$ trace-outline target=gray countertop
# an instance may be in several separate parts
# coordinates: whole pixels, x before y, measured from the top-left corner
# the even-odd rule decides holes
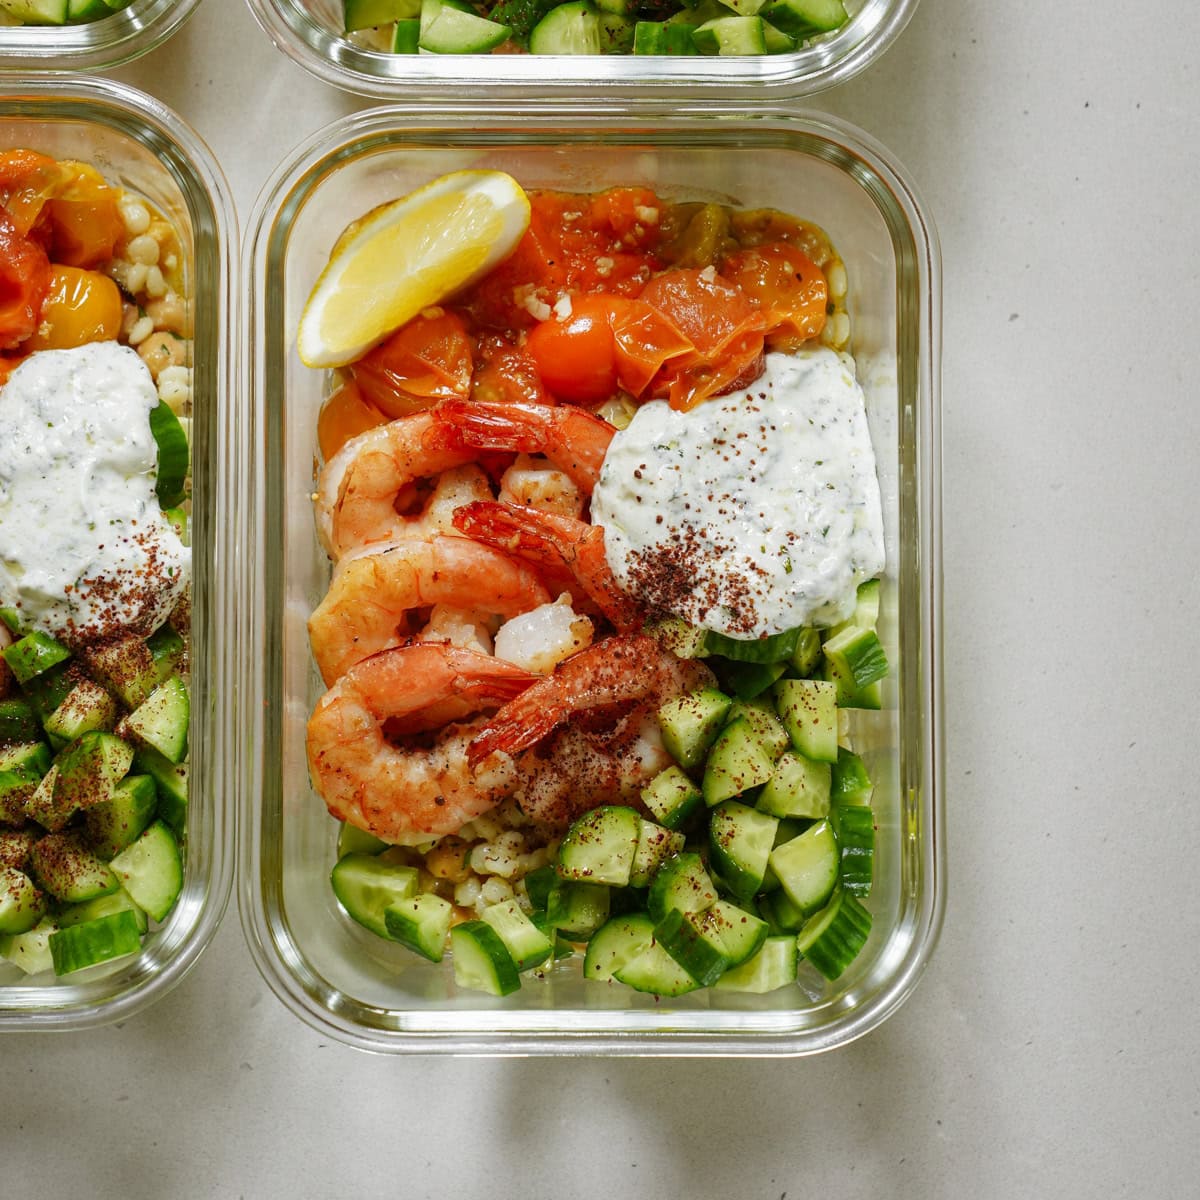
[[[7,1195],[126,1197],[543,1196],[938,1198],[1195,1197],[1200,1175],[1200,1037],[1197,1033],[1200,809],[1196,770],[1200,555],[1194,477],[1200,418],[1194,378],[1200,322],[1199,8],[1161,5],[1138,15],[1111,0],[986,4],[923,0],[907,32],[873,69],[813,102],[868,129],[909,168],[939,225],[944,261],[944,503],[946,762],[949,900],[944,932],[925,979],[903,1009],[867,1038],[824,1057],[794,1061],[470,1060],[374,1057],[327,1040],[300,1023],[266,990],[245,949],[234,906],[200,964],[170,996],[124,1025],[78,1035],[8,1036],[0,1046],[8,1099],[0,1129],[0,1174]],[[208,0],[174,41],[117,74],[167,101],[207,139],[228,174],[243,226],[266,171],[308,131],[363,103],[320,84],[273,49],[239,0]]]

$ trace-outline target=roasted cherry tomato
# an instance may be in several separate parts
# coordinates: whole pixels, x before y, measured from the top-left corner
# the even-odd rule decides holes
[[[87,164],[68,162],[61,165],[67,176],[46,204],[46,215],[50,229],[50,255],[55,262],[85,268],[98,267],[112,258],[117,245],[126,233],[118,205],[118,192],[92,167]]]
[[[820,335],[827,317],[828,290],[824,273],[797,247],[781,242],[738,251],[726,258],[722,265],[722,275],[738,286],[760,309],[771,325],[768,340],[773,344],[788,348]]]
[[[420,315],[402,327],[349,368],[365,399],[390,417],[396,418],[428,408],[441,399],[465,398],[470,394],[473,365],[471,342],[462,318],[450,311],[430,309],[430,315]]]
[[[609,300],[607,296],[574,296],[571,315],[564,320],[554,317],[542,322],[530,331],[524,346],[535,362],[545,387],[558,399],[579,404],[596,404],[610,398],[617,389],[618,367]]]
[[[49,260],[43,248],[17,231],[12,218],[0,209],[0,350],[14,350],[33,334],[39,324],[41,307],[51,284],[52,274]]]
[[[116,339],[121,331],[123,303],[119,289],[112,279],[100,273],[69,266],[53,265],[51,284],[42,305],[39,326],[22,348],[30,351],[73,348],[92,342]]]
[[[0,204],[7,212],[18,232],[27,236],[38,221],[45,204],[62,183],[66,173],[57,161],[34,151],[22,149],[0,152]]]
[[[480,401],[495,402],[553,403],[553,399],[546,394],[536,362],[525,348],[516,346],[505,336],[498,334],[486,334],[477,340],[477,350],[480,361],[473,380],[472,398]]]
[[[348,381],[335,391],[324,404],[319,415],[317,433],[319,445],[323,459],[327,462],[352,438],[387,421],[387,417],[364,399],[358,385]]]

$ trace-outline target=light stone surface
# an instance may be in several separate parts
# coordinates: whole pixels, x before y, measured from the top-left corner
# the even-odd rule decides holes
[[[4,1195],[222,1198],[610,1196],[971,1200],[1195,1198],[1200,1177],[1200,1101],[1197,708],[1199,542],[1194,458],[1200,439],[1196,376],[1200,299],[1199,8],[1165,4],[1134,13],[1114,0],[989,3],[923,0],[907,32],[872,70],[814,102],[867,128],[908,167],[940,226],[945,269],[944,371],[945,651],[949,904],[942,940],[915,996],[881,1029],[837,1053],[799,1061],[458,1060],[377,1058],[328,1041],[297,1021],[258,980],[232,907],[213,945],[177,991],[123,1026],[79,1035],[6,1037],[0,1043],[7,1101],[0,1129],[0,1174]],[[239,0],[207,0],[181,35],[119,76],[163,97],[208,139],[229,175],[243,226],[266,171],[307,132],[361,104],[316,82],[271,47]]]

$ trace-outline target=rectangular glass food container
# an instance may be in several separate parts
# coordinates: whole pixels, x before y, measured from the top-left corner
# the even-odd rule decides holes
[[[258,21],[282,52],[320,78],[343,89],[376,98],[403,101],[417,84],[426,95],[433,91],[464,92],[487,86],[490,95],[507,88],[574,90],[587,84],[652,91],[687,85],[717,91],[764,85],[790,96],[810,95],[850,78],[879,56],[907,25],[918,0],[844,0],[851,20],[836,32],[816,38],[795,52],[761,56],[640,56],[631,54],[534,56],[527,54],[393,54],[369,50],[344,34],[343,0],[246,0]]]
[[[59,26],[34,25],[0,26],[0,71],[22,72],[104,70],[129,62],[161,44],[185,22],[200,0],[133,0],[129,5],[97,21]]]
[[[465,1053],[806,1054],[845,1043],[877,1025],[911,992],[934,946],[942,911],[939,505],[939,261],[935,233],[910,183],[884,150],[842,122],[765,103],[680,105],[610,101],[600,117],[590,102],[542,105],[496,100],[484,112],[434,103],[377,109],[345,118],[309,140],[282,165],[260,195],[246,241],[245,394],[252,411],[255,461],[243,500],[249,558],[264,568],[244,578],[242,642],[262,648],[245,659],[240,692],[263,700],[244,708],[240,909],[250,948],[268,984],[294,1012],[322,1031],[369,1050]],[[309,654],[305,621],[328,585],[329,565],[316,539],[311,501],[318,412],[328,381],[299,362],[294,345],[299,314],[336,238],[351,220],[443,173],[470,167],[503,168],[527,186],[591,192],[617,184],[646,184],[670,199],[709,199],[747,207],[776,207],[823,225],[847,266],[859,376],[864,384],[885,509],[887,565],[881,632],[893,668],[881,712],[855,714],[855,744],[873,772],[880,846],[871,941],[840,980],[827,986],[806,967],[800,985],[759,997],[703,989],[672,1001],[581,979],[579,954],[502,1000],[456,989],[448,961],[436,966],[359,928],[338,908],[328,882],[338,828],[308,784],[304,744],[306,719],[323,690]]]
[[[193,311],[192,544],[193,549],[189,798],[185,839],[185,873],[181,896],[163,925],[144,939],[141,953],[49,982],[42,975],[27,980],[17,968],[0,960],[0,1031],[78,1029],[127,1018],[173,987],[194,963],[215,932],[228,900],[232,882],[234,824],[231,741],[234,701],[227,595],[235,553],[229,516],[240,428],[230,387],[231,249],[238,239],[228,188],[205,144],[163,104],[132,88],[103,79],[23,81],[20,93],[0,96],[0,148],[32,147],[53,157],[91,162],[109,179],[148,199],[178,230]]]

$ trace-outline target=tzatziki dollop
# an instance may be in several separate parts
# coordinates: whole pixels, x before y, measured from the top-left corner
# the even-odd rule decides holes
[[[0,392],[0,605],[15,609],[23,626],[42,629],[75,644],[128,633],[147,635],[165,621],[187,588],[192,556],[163,514],[156,496],[157,449],[148,418],[159,400],[152,377],[135,351],[111,341],[33,354],[16,368]]]
[[[763,374],[749,386],[680,413],[659,400],[642,405],[627,428],[614,435],[592,498],[592,520],[605,528],[606,558],[620,585],[643,600],[652,612],[673,614],[699,626],[739,639],[756,639],[798,626],[831,624],[850,614],[857,584],[878,574],[884,566],[882,509],[863,397],[849,358],[823,347],[790,354],[768,353]]]

